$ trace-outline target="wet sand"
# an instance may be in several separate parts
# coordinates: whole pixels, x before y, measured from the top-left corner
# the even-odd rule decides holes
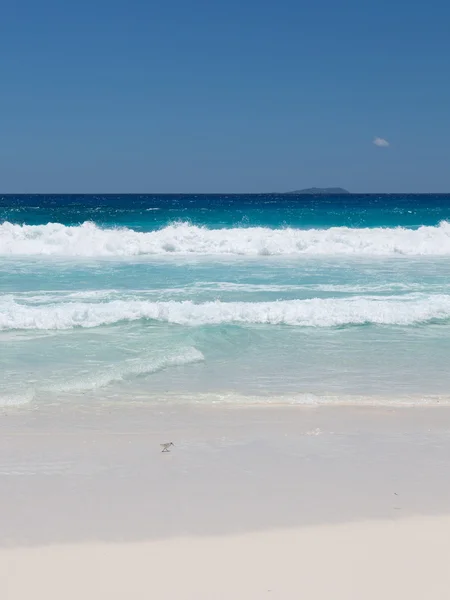
[[[64,405],[26,410],[3,410],[0,416],[0,596],[8,600],[68,598],[251,598],[272,597],[285,598],[446,598],[450,583],[446,567],[450,554],[450,421],[450,408],[262,407],[104,405],[77,407]],[[171,453],[161,453],[160,443],[174,441]]]

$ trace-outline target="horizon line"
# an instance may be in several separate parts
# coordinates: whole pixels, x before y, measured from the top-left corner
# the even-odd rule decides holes
[[[237,196],[241,195],[252,196],[274,195],[291,196],[346,196],[365,195],[363,196],[376,195],[450,195],[450,191],[444,192],[353,192],[345,191],[345,193],[311,193],[307,192],[301,193],[292,192],[286,192],[0,192],[0,196],[64,196],[75,196],[79,195],[100,196],[117,196],[122,195],[133,196],[137,195],[148,196],[211,196]]]

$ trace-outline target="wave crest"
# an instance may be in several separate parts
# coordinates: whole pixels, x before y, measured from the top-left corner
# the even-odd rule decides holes
[[[11,297],[5,297],[0,304],[0,330],[26,329],[37,330],[60,330],[78,328],[90,328],[144,319],[190,326],[227,324],[263,324],[308,327],[325,327],[370,324],[408,325],[450,319],[450,295],[435,295],[411,294],[403,296],[383,297],[318,298],[269,302],[208,302],[197,304],[190,301],[178,302],[174,301],[162,302],[116,300],[100,303],[72,302],[39,306],[21,304]]]
[[[67,226],[57,223],[50,223],[46,225],[18,225],[5,222],[0,225],[0,255],[90,257],[129,257],[143,255],[234,255],[245,256],[318,255],[406,255],[417,256],[450,255],[450,223],[445,221],[438,226],[423,226],[416,230],[401,228],[352,229],[345,227],[335,227],[323,230],[313,229],[306,230],[289,228],[281,229],[271,229],[262,227],[209,229],[184,223],[170,225],[159,230],[145,233],[125,228],[101,228],[93,223],[86,222],[78,226]]]
[[[106,387],[111,384],[121,382],[130,378],[148,375],[173,367],[194,364],[205,360],[204,356],[199,350],[194,347],[188,347],[175,353],[158,358],[143,358],[126,361],[121,364],[117,364],[110,368],[93,374],[87,377],[73,379],[63,383],[56,384],[46,389],[46,391],[63,393],[88,391]]]

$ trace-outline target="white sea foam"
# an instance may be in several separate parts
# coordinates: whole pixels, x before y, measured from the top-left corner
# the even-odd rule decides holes
[[[153,357],[134,359],[128,360],[92,374],[92,375],[54,384],[43,391],[58,392],[80,392],[102,388],[114,383],[123,381],[132,377],[148,375],[171,367],[191,364],[204,361],[204,355],[194,347],[188,347],[171,354],[159,358]]]
[[[219,281],[219,282],[203,282],[194,284],[190,287],[182,288],[174,291],[180,293],[194,292],[198,290],[215,292],[218,291],[248,293],[265,293],[304,292],[349,293],[357,294],[368,293],[397,292],[404,292],[421,291],[425,289],[428,291],[438,291],[442,292],[443,288],[447,289],[450,284],[436,283],[399,282],[379,283],[351,284],[318,284],[314,283],[308,284],[270,284],[266,283],[256,284]],[[154,290],[160,292],[173,292],[171,288]],[[142,293],[137,290],[136,293]]]
[[[36,305],[77,301],[81,302],[85,301],[98,303],[115,300],[160,300],[166,297],[183,296],[191,298],[200,293],[209,292],[213,294],[215,300],[218,292],[246,294],[253,293],[263,294],[306,293],[310,295],[319,293],[336,294],[376,294],[421,292],[446,294],[450,288],[450,282],[429,283],[405,282],[350,284],[261,284],[228,282],[222,281],[212,282],[197,282],[186,286],[176,287],[141,289],[108,289],[75,291],[59,290],[50,290],[43,292],[15,292],[13,297],[25,305]]]
[[[450,406],[450,396],[433,394],[417,394],[404,395],[398,394],[390,396],[386,396],[375,394],[368,395],[354,394],[319,394],[307,393],[285,394],[250,395],[237,392],[226,392],[202,393],[196,392],[195,394],[183,393],[150,396],[146,394],[143,398],[147,402],[159,402],[163,397],[168,403],[186,404],[190,405],[192,403],[209,405],[214,404],[228,404],[241,406],[262,405],[282,406],[287,405],[299,405],[312,407],[321,406],[345,406],[402,407],[427,406]],[[303,435],[315,436],[320,435],[320,429],[306,430]]]
[[[129,301],[159,301],[176,297],[189,299],[194,298],[200,293],[209,292],[215,301],[219,292],[245,294],[278,294],[291,293],[312,295],[329,294],[363,295],[370,294],[401,294],[426,292],[428,294],[446,294],[450,289],[450,282],[429,283],[405,282],[350,284],[268,284],[239,283],[220,281],[212,282],[198,282],[184,286],[176,287],[141,289],[110,289],[69,291],[65,290],[48,290],[44,292],[16,292],[12,295],[0,296],[0,306],[8,298],[24,305],[43,305],[74,302],[103,303],[116,300]]]
[[[34,396],[34,392],[32,390],[28,390],[23,393],[0,393],[0,407],[16,407],[26,405],[33,401]]]
[[[343,227],[335,227],[323,230],[312,229],[306,230],[289,228],[281,229],[272,229],[260,227],[221,229],[209,229],[184,223],[174,224],[153,232],[139,232],[129,229],[103,229],[90,222],[70,227],[56,223],[34,226],[12,224],[5,221],[0,227],[0,255],[48,255],[72,257],[127,257],[143,255],[238,255],[242,256],[293,255],[404,255],[417,256],[450,255],[450,222],[443,222],[438,226],[423,226],[416,230],[401,228],[354,229]]]
[[[409,294],[402,296],[381,297],[373,296],[354,296],[347,298],[320,298],[267,302],[208,302],[196,304],[190,301],[179,302],[173,301],[163,302],[115,300],[101,303],[69,302],[39,306],[22,304],[11,297],[3,297],[0,301],[0,330],[22,329],[55,330],[78,328],[90,328],[144,319],[184,325],[253,324],[287,325],[309,327],[326,327],[371,323],[375,324],[408,325],[450,319],[450,295]]]

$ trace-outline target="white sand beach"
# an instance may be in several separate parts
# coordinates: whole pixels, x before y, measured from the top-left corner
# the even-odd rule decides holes
[[[354,408],[242,407],[108,406],[77,408],[64,405],[25,411],[3,410],[0,420],[0,598],[7,600],[78,598],[177,599],[349,599],[448,598],[450,545],[450,480],[448,476],[450,449],[450,409],[446,407],[410,408]],[[175,444],[170,453],[161,453],[160,443],[171,441]]]
[[[416,517],[393,521],[372,521],[338,525],[327,525],[226,536],[177,538],[150,542],[120,543],[108,544],[99,542],[50,546],[0,551],[0,566],[2,598],[10,600],[32,598],[101,599],[105,598],[218,599],[258,600],[262,598],[364,599],[397,598],[420,599],[428,598],[439,599],[449,598],[450,574],[448,569],[450,530],[450,517],[423,518]]]

